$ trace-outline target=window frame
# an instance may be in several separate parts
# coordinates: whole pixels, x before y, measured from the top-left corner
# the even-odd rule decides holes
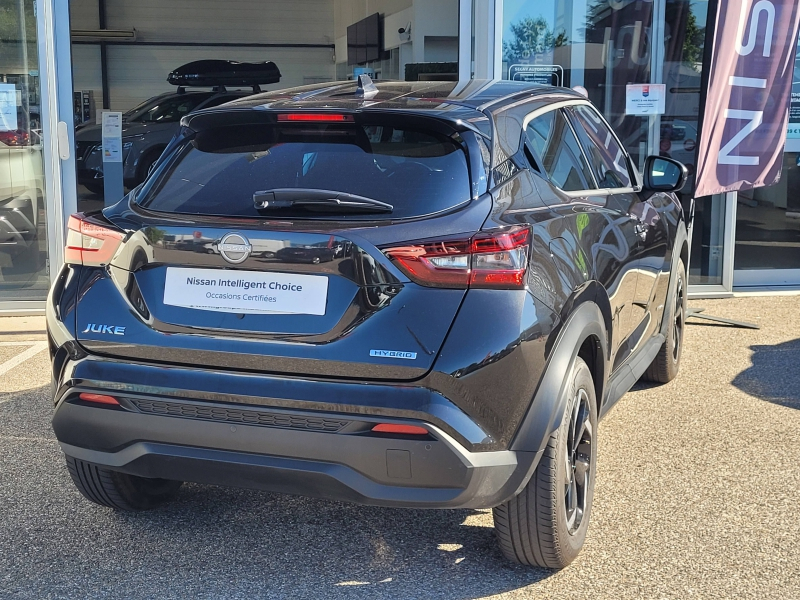
[[[638,170],[632,168],[632,162],[629,154],[613,129],[608,123],[599,110],[590,103],[580,103],[566,108],[571,108],[575,106],[584,106],[591,111],[599,118],[601,123],[605,126],[622,151],[629,178],[632,185],[615,188],[600,188],[603,189],[609,189],[617,193],[624,193],[639,192],[642,188],[641,183],[638,177]],[[576,119],[569,111],[564,110],[565,116],[572,125],[581,146],[586,154],[588,160],[588,154],[582,143],[579,135],[577,135],[577,127],[582,127],[580,122],[575,123]]]
[[[559,112],[564,120],[576,143],[581,156],[583,158],[588,174],[584,173],[584,176],[591,180],[586,183],[594,184],[595,188],[586,188],[579,190],[565,190],[553,181],[549,173],[540,170],[540,174],[564,194],[576,194],[582,196],[593,193],[600,188],[591,168],[591,163],[588,159],[585,149],[583,148],[572,124],[564,111],[560,107],[552,110],[541,111],[534,117],[530,119],[526,118],[524,121],[526,124],[522,131],[522,135],[525,142],[529,142],[527,131],[527,127],[533,121],[551,112]],[[534,158],[537,158],[534,153]]]
[[[614,139],[623,151],[630,178],[633,185],[629,187],[613,188],[600,188],[596,179],[593,169],[589,168],[593,183],[598,187],[592,189],[569,191],[563,190],[552,181],[547,173],[543,173],[532,166],[533,170],[541,176],[546,178],[548,182],[559,190],[563,194],[571,198],[576,199],[590,195],[595,197],[616,194],[637,193],[642,190],[641,177],[637,170],[633,168],[629,153],[619,139],[616,133],[601,113],[587,100],[576,99],[556,102],[532,111],[523,118],[521,134],[522,138],[527,138],[526,131],[531,121],[550,112],[557,110],[561,112],[575,137],[587,165],[591,165],[585,148],[575,130],[575,126],[568,112],[561,109],[576,106],[585,106],[594,111],[611,133]]]

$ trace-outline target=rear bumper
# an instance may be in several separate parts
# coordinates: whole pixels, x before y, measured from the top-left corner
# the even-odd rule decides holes
[[[497,505],[515,494],[535,467],[536,454],[507,451],[470,452],[443,431],[426,423],[430,436],[391,436],[363,431],[373,420],[338,414],[303,413],[296,411],[264,411],[259,407],[235,407],[193,402],[155,402],[161,409],[191,413],[201,407],[211,416],[200,418],[143,413],[130,410],[90,406],[80,402],[63,401],[57,407],[52,424],[65,454],[133,475],[241,487],[375,505],[424,508],[485,508]],[[278,415],[283,427],[243,424],[241,416],[256,408],[263,415]],[[290,423],[301,423],[306,418],[312,427],[327,427],[328,431],[306,430]],[[138,398],[140,405],[152,406],[153,400]],[[233,410],[236,425],[228,416]],[[251,423],[258,417],[245,416]],[[338,423],[343,424],[339,431],[334,431]],[[125,398],[122,404],[132,406]]]
[[[53,428],[65,454],[134,475],[266,490],[383,506],[443,508],[485,508],[498,505],[515,494],[527,481],[537,463],[538,453],[497,450],[480,427],[444,397],[429,389],[406,385],[337,382],[227,373],[200,369],[153,366],[91,356],[69,360],[55,372],[57,397]],[[370,431],[375,424],[388,422],[425,426],[429,436],[377,434]],[[81,391],[114,395],[123,407],[103,407],[78,400]]]

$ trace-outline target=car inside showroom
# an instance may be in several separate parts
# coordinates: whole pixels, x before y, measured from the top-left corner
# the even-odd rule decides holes
[[[53,272],[57,272],[64,238],[62,222],[71,212],[95,210],[115,202],[144,179],[152,165],[180,127],[180,119],[188,113],[263,91],[350,79],[362,72],[375,79],[457,79],[459,55],[459,0],[365,2],[349,0],[305,0],[289,2],[186,0],[168,3],[121,0],[79,0],[55,2],[4,2],[7,18],[0,58],[2,80],[19,117],[0,134],[4,199],[0,205],[0,301],[9,312],[40,312]],[[106,112],[122,112],[121,143],[122,168],[102,160],[102,115]],[[52,115],[52,132],[42,130],[40,112]],[[48,65],[59,81],[47,82]],[[59,167],[59,177],[43,165]],[[108,191],[103,173],[110,171]]]

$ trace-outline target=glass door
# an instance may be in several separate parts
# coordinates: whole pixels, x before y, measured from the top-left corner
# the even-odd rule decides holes
[[[62,263],[66,217],[75,210],[75,193],[62,195],[66,179],[67,191],[75,178],[73,144],[69,18],[68,3],[52,0],[0,0],[2,18],[0,22],[0,314],[42,314],[50,283],[59,271]]]
[[[19,310],[39,304],[45,299],[50,283],[48,257],[48,202],[51,191],[46,184],[44,147],[48,141],[44,139],[42,125],[42,88],[37,21],[34,0],[0,0],[0,5],[4,19],[0,23],[0,124],[0,310]]]
[[[690,248],[689,273],[690,295],[702,297],[730,296],[732,292],[733,264],[733,232],[736,216],[736,193],[728,193],[699,198],[695,200],[693,221],[690,230]]]

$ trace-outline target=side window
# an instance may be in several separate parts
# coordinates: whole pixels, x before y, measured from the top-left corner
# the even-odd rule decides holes
[[[591,167],[600,188],[632,188],[632,181],[628,168],[625,153],[608,127],[595,110],[589,106],[581,105],[567,109],[573,118],[580,141],[585,149],[590,161]]]
[[[541,166],[552,183],[564,191],[575,191],[596,189],[591,172],[573,132],[563,113],[559,110],[552,110],[532,120],[526,128],[526,136],[532,148],[537,163]]]

